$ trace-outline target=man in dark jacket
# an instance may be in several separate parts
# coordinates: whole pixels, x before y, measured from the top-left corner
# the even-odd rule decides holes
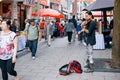
[[[77,28],[77,22],[75,18],[75,15],[73,15],[73,19],[72,17],[71,21],[74,25],[75,28]],[[73,33],[73,41],[75,41],[76,35],[76,29]]]
[[[78,33],[80,34],[82,32],[86,33],[85,34],[85,42],[87,45],[87,50],[86,54],[87,52],[86,56],[87,54],[87,60],[86,58],[87,65],[85,67],[89,68],[87,70],[87,72],[93,72],[94,70],[94,66],[93,65],[94,63],[92,55],[93,53],[93,45],[97,44],[96,43],[95,34],[96,24],[92,19],[92,14],[89,10],[87,13],[86,11],[86,18],[87,22],[86,20],[86,26],[82,27],[84,28]]]

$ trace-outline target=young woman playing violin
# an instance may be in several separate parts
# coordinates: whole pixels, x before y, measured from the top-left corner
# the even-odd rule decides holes
[[[82,32],[86,33],[85,34],[85,43],[87,44],[86,48],[87,47],[86,55],[88,56],[86,56],[87,60],[86,58],[87,65],[86,63],[87,71],[85,72],[93,72],[94,70],[93,65],[94,63],[92,55],[93,53],[93,44],[94,46],[96,42],[95,39],[95,35],[96,23],[92,20],[92,16],[93,17],[91,12],[90,11],[86,12],[85,16],[86,14],[86,21],[80,26],[82,26],[82,30],[77,33],[80,34]]]

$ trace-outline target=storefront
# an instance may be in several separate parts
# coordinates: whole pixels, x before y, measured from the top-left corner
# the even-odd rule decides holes
[[[2,19],[7,18],[12,19],[13,15],[13,12],[12,14],[13,10],[13,3],[14,2],[10,1],[5,2],[7,1],[1,1],[0,4],[0,15],[4,18]]]
[[[19,21],[20,25],[20,30],[23,30],[24,28],[24,21],[26,17],[25,13],[26,11],[25,10],[25,6],[23,4],[23,0],[17,0],[19,1],[15,0],[17,1],[11,0],[4,0],[0,2],[0,15],[1,15],[3,19],[13,19],[11,20],[17,19]]]

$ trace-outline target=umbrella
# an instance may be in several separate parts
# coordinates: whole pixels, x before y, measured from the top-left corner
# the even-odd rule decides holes
[[[87,10],[98,11],[111,10],[114,8],[114,0],[97,0],[91,4],[87,7],[86,8]]]
[[[40,9],[40,16],[44,17],[48,16],[49,17],[60,18],[64,18],[64,15],[59,12],[59,11],[52,9],[46,8],[48,9]]]
[[[36,12],[32,12],[32,16],[38,16],[38,13]]]

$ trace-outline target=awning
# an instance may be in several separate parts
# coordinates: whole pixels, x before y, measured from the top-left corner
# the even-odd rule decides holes
[[[98,11],[111,10],[114,8],[114,0],[97,0],[91,4],[87,7],[86,8],[87,10]]]

